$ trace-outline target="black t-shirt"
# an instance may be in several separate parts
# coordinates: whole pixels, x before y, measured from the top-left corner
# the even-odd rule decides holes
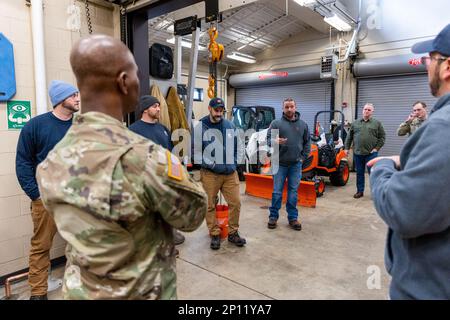
[[[129,128],[132,131],[148,139],[149,139],[155,143],[160,145],[170,151],[174,148],[171,139],[171,134],[167,127],[159,123],[148,123],[140,120],[133,123]]]

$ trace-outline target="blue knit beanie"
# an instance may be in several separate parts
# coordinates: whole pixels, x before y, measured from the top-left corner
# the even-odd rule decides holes
[[[73,86],[72,85],[62,81],[54,80],[53,80],[50,85],[49,90],[49,94],[52,105],[54,107],[56,106],[69,97],[76,93],[78,93],[78,89]]]

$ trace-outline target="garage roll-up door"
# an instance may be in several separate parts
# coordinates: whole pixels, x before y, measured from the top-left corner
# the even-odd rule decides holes
[[[374,104],[375,110],[374,117],[381,121],[386,132],[386,141],[384,147],[380,150],[380,155],[394,155],[399,154],[402,147],[407,138],[406,136],[401,137],[397,135],[397,129],[401,122],[403,122],[412,111],[412,104],[419,100],[426,103],[430,112],[437,99],[432,96],[429,88],[427,75],[420,74],[377,78],[358,79],[358,118],[362,118],[362,108],[364,104],[368,102]]]
[[[315,82],[288,84],[268,86],[241,88],[236,88],[236,105],[247,106],[257,105],[274,107],[277,120],[282,116],[282,105],[285,98],[291,97],[297,102],[297,111],[301,112],[301,117],[308,125],[311,133],[316,112],[323,110],[330,110],[332,101],[331,97],[332,89],[332,83],[328,81]],[[320,123],[324,126],[329,122],[329,115],[326,116],[322,115],[319,119]]]

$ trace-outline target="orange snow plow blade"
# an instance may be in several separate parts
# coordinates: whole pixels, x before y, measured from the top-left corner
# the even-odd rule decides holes
[[[273,181],[272,176],[268,175],[255,174],[251,173],[244,173],[245,177],[246,185],[246,194],[254,196],[271,200],[272,198],[273,185]],[[302,180],[299,187],[298,192],[298,200],[297,204],[301,206],[308,207],[316,207],[316,192],[314,182],[304,181]],[[287,194],[287,187],[286,182],[283,189],[283,202],[286,202]]]

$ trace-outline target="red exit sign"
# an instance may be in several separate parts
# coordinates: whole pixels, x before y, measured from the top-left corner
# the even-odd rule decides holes
[[[408,64],[414,66],[418,66],[422,64],[420,59],[418,59],[412,58],[414,59],[410,59],[408,62]]]

